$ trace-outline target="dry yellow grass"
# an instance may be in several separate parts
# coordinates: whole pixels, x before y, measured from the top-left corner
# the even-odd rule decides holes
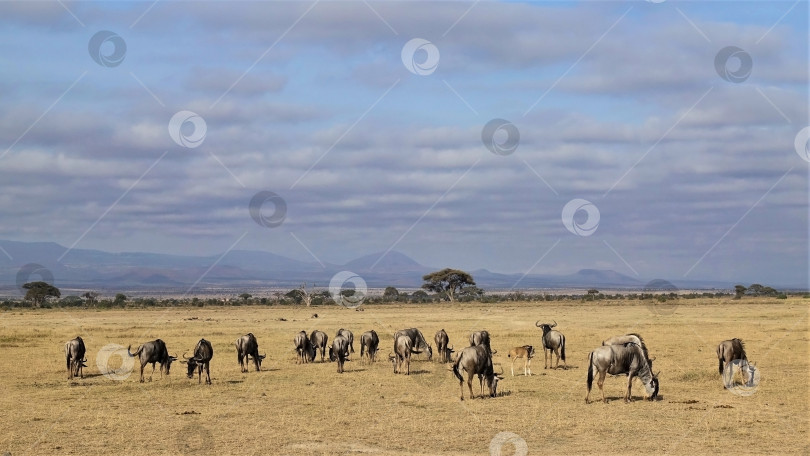
[[[523,438],[530,454],[626,454],[649,453],[686,454],[808,454],[808,361],[808,301],[791,299],[681,301],[672,315],[656,315],[638,303],[558,304],[532,303],[442,306],[371,306],[360,312],[339,308],[277,308],[236,307],[98,311],[78,310],[13,311],[0,314],[0,453],[35,454],[488,454],[494,436],[507,431]],[[459,401],[459,384],[443,364],[413,361],[410,376],[394,375],[387,359],[394,329],[418,326],[431,343],[436,330],[444,328],[457,349],[465,346],[470,330],[488,329],[507,377],[500,384],[501,397]],[[625,378],[608,378],[605,387],[610,403],[584,404],[587,354],[609,336],[628,332],[642,333],[660,370],[661,400],[622,403]],[[174,364],[170,377],[139,384],[137,371],[121,382],[100,375],[95,358],[105,344],[135,345],[159,337],[167,343],[170,353],[182,354],[203,337],[213,342],[215,354],[211,367],[213,386],[186,379],[184,365]],[[510,346],[530,344],[540,347],[540,331],[533,326],[535,320],[556,320],[567,339],[568,370],[544,370],[541,353],[533,360],[533,377],[510,376],[506,354]],[[331,338],[340,326],[354,331],[356,353],[341,376],[333,363],[296,365],[292,342],[297,331],[321,329]],[[752,396],[742,396],[724,390],[717,372],[716,343],[733,336],[745,340],[749,357],[760,368],[761,382]],[[261,372],[239,373],[233,341],[245,332],[253,332],[268,355]],[[88,347],[86,378],[68,382],[63,355],[64,342],[80,334]],[[359,361],[359,335],[372,328],[381,336],[380,362],[367,366]],[[640,398],[642,389],[636,381],[633,397]],[[514,447],[507,443],[502,454],[512,454]],[[595,384],[592,399],[600,396]]]

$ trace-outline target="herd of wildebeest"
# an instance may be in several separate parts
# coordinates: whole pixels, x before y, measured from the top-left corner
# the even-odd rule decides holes
[[[658,374],[652,372],[652,362],[646,344],[640,335],[633,333],[608,338],[588,356],[586,404],[588,403],[594,376],[598,375],[597,384],[602,394],[602,400],[606,402],[603,386],[606,375],[627,375],[627,384],[624,400],[630,403],[633,378],[638,377],[644,386],[647,398],[652,401],[658,396],[659,388]],[[456,353],[445,330],[436,331],[434,339],[439,363],[452,363],[452,373],[459,380],[462,401],[464,397],[462,370],[467,374],[467,384],[471,399],[475,397],[472,388],[473,377],[478,376],[481,397],[497,395],[498,381],[503,379],[503,369],[495,373],[492,355],[498,352],[491,348],[490,335],[486,330],[473,332],[469,337],[470,345]],[[319,350],[322,363],[328,351],[328,361],[337,362],[337,373],[344,373],[344,364],[354,352],[354,337],[351,331],[340,328],[329,346],[327,333],[316,330],[308,335],[304,330],[293,336],[298,363],[314,362]],[[395,373],[410,374],[410,362],[412,354],[426,354],[429,361],[433,359],[433,347],[428,343],[418,328],[399,330],[394,335],[393,352],[388,356]],[[743,342],[737,338],[720,342],[717,348],[719,371],[726,387],[730,386],[734,367],[738,366],[745,386],[753,386],[756,367],[748,362]],[[133,353],[130,346],[126,349],[129,357],[138,357],[140,362],[140,382],[144,382],[144,370],[147,364],[152,364],[151,382],[156,363],[160,365],[160,375],[169,374],[171,364],[178,356],[170,356],[164,340],[158,339],[143,344]],[[541,323],[534,324],[542,330],[541,342],[544,354],[544,368],[559,368],[560,359],[566,369],[566,339],[562,333],[553,329],[557,324]],[[206,339],[201,339],[194,348],[192,357],[183,356],[181,363],[187,364],[187,377],[192,379],[196,369],[199,383],[205,370],[207,384],[211,384],[209,364],[213,356],[213,345]],[[262,362],[266,355],[259,355],[258,342],[254,334],[248,333],[235,341],[238,362],[243,373],[248,372],[251,358],[256,371],[260,371]],[[81,336],[65,343],[65,354],[69,379],[83,375],[86,349]],[[379,338],[374,329],[363,333],[360,339],[361,359],[365,362],[374,363],[379,349]],[[524,375],[531,375],[530,363],[535,354],[535,349],[531,344],[511,348],[507,356],[512,360],[511,372],[514,377],[514,362],[522,359]],[[555,354],[557,363],[552,365]]]

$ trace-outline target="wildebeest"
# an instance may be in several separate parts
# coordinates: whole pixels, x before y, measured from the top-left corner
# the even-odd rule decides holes
[[[402,365],[405,364],[405,374],[409,376],[409,369],[411,354],[417,354],[422,352],[414,350],[411,339],[405,334],[395,335],[394,344],[394,353],[389,355],[389,360],[393,363],[394,373],[402,373]]]
[[[79,336],[65,343],[65,347],[66,367],[69,373],[68,379],[73,379],[76,375],[83,379],[83,367],[88,367],[84,364],[87,360],[85,358],[86,348],[82,338]]]
[[[140,361],[140,382],[144,382],[144,376],[143,374],[146,364],[152,363],[153,369],[149,380],[152,381],[152,377],[155,369],[155,364],[158,363],[161,365],[160,372],[162,378],[164,370],[167,376],[169,375],[171,363],[178,358],[175,356],[170,356],[164,342],[160,338],[153,341],[145,343],[139,347],[135,353],[130,352],[131,345],[127,347],[128,356],[133,357],[138,356]]]
[[[585,400],[588,404],[594,376],[594,369],[599,375],[597,384],[602,394],[602,401],[606,402],[603,386],[606,374],[615,375],[626,374],[628,377],[626,393],[624,397],[625,402],[631,402],[631,390],[633,378],[639,376],[651,401],[658,395],[659,387],[657,375],[653,374],[639,344],[629,343],[624,345],[607,345],[599,347],[589,354],[589,364],[587,376],[587,394]]]
[[[328,338],[327,334],[321,331],[315,330],[310,335],[310,342],[316,349],[320,349],[321,359],[322,363],[324,360],[324,358],[327,347]]]
[[[440,329],[442,330],[437,331],[434,337],[434,341],[436,344],[440,362],[445,363],[450,362],[450,356],[453,351],[452,347],[448,348],[449,338],[447,334],[444,329]]]
[[[186,363],[188,369],[187,374],[188,378],[193,378],[193,375],[195,368],[198,372],[198,384],[201,383],[201,375],[204,369],[207,377],[206,383],[211,384],[209,363],[213,356],[213,348],[210,342],[203,338],[196,345],[193,353],[193,357],[188,358],[183,355],[184,360],[180,363]]]
[[[316,350],[307,335],[306,331],[301,330],[295,337],[294,341],[298,358],[296,363],[306,363],[314,361]]]
[[[628,343],[634,343],[640,346],[651,371],[653,370],[653,362],[655,358],[650,358],[648,350],[642,337],[636,333],[628,333],[630,334],[615,336],[603,341],[601,345],[624,345]]]
[[[344,373],[344,362],[347,360],[349,351],[349,340],[345,337],[339,334],[333,341],[333,342],[329,349],[329,357],[331,361],[337,361],[337,373]]]
[[[349,330],[347,330],[342,328],[337,331],[336,336],[342,336],[346,338],[347,339],[349,351],[352,353],[356,352],[355,351],[353,347],[353,333]]]
[[[413,350],[413,353],[422,353],[426,352],[429,360],[431,360],[433,352],[432,348],[427,342],[420,330],[415,328],[406,329],[397,331],[394,335],[395,342],[399,336],[403,335],[409,338],[411,342],[411,346]]]
[[[368,359],[369,362],[374,362],[376,358],[376,353],[378,350],[379,338],[375,330],[371,330],[362,334],[361,339],[361,359],[365,355]]]
[[[490,355],[496,354],[498,352],[491,349],[490,340],[490,336],[488,331],[483,330],[471,333],[469,340],[470,346],[474,346],[483,345],[488,351]]]
[[[755,369],[753,365],[749,364],[743,341],[737,337],[732,339],[723,341],[717,347],[718,366],[719,372],[723,377],[724,383],[724,388],[730,386],[734,374],[733,369],[734,364],[733,361],[739,360],[738,365],[739,365],[743,381],[748,386],[753,386],[754,374]],[[728,372],[724,371],[727,367]]]
[[[461,390],[461,400],[463,400],[463,384],[464,380],[460,372],[461,369],[467,372],[468,377],[467,382],[470,393],[470,397],[474,398],[472,387],[472,379],[474,375],[478,376],[481,389],[481,397],[484,398],[484,380],[486,383],[490,397],[495,397],[497,393],[497,382],[503,378],[501,375],[494,372],[491,356],[485,345],[477,345],[465,348],[460,352],[452,368],[453,373],[459,381]]]
[[[553,368],[558,368],[560,359],[563,359],[565,369],[567,367],[565,351],[565,336],[558,331],[551,329],[558,325],[555,320],[553,324],[541,323],[537,320],[536,326],[541,328],[543,332],[542,340],[544,353],[544,369],[547,369],[551,365],[553,354],[557,356],[556,364]]]
[[[256,370],[260,372],[262,360],[267,356],[258,354],[258,345],[256,337],[251,333],[249,333],[236,340],[235,345],[236,345],[238,360],[242,373],[248,372],[248,367],[250,360],[252,356]]]
[[[526,376],[531,375],[530,362],[535,354],[534,346],[528,345],[523,346],[511,348],[507,357],[512,358],[511,369],[512,376],[514,376],[514,364],[517,359],[522,358],[524,359],[524,375]]]

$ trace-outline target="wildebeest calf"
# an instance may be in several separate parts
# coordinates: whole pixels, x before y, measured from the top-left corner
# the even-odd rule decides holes
[[[514,376],[514,364],[517,359],[522,358],[524,359],[524,375],[526,376],[531,375],[530,362],[535,354],[534,346],[528,345],[517,347],[513,347],[509,352],[508,357],[512,358],[511,369],[512,376]]]

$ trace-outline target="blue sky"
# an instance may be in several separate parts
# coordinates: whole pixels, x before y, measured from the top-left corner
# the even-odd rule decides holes
[[[507,272],[568,273],[585,268],[611,269],[637,278],[702,279],[808,286],[808,164],[793,147],[795,138],[808,124],[808,2],[379,2],[210,2],[0,2],[0,116],[1,238],[107,250],[211,255],[231,248],[265,250],[305,260],[341,263],[369,253],[398,250],[426,265]],[[284,199],[288,210],[281,226],[263,227],[251,220],[248,203],[259,191],[272,191]],[[508,119],[521,134],[513,154],[493,155],[481,141],[483,125],[495,118]],[[90,38],[103,29],[119,35],[128,47],[122,64],[110,67],[97,64],[87,51]],[[179,111],[192,111],[206,121],[205,139],[194,149],[173,142],[168,121]],[[599,224],[589,237],[570,232],[562,220],[563,207],[573,199],[585,199],[598,209]],[[429,75],[410,73],[400,53],[414,37],[429,41],[439,52],[438,67]],[[740,48],[753,64],[739,83],[723,79],[715,67],[715,56],[728,45]],[[585,210],[575,212],[575,225],[587,226]],[[740,61],[731,59],[725,68],[736,72]]]

